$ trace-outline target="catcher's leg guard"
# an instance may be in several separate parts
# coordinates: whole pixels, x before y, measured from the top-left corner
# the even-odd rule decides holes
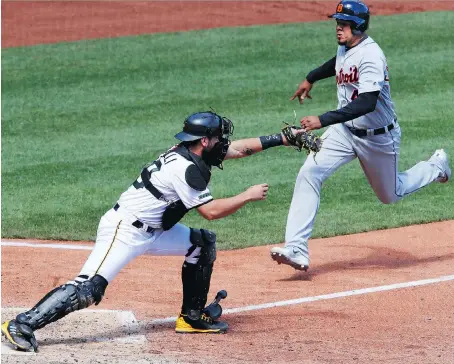
[[[213,232],[191,228],[190,239],[193,245],[189,250],[182,268],[183,298],[182,310],[176,325],[176,332],[185,333],[210,333],[225,332],[229,326],[226,323],[212,320],[212,318],[202,311],[207,301],[207,297],[209,290],[213,264],[216,258],[216,245],[215,247],[216,236]],[[188,263],[193,261],[197,247],[199,251],[197,263]]]
[[[207,295],[209,290],[213,265],[216,258],[216,234],[207,230],[192,229],[191,227],[190,238],[192,246],[189,250],[182,268],[183,300],[182,313],[188,313],[191,311],[199,311],[198,315],[204,307],[207,301]],[[188,262],[193,255],[197,248],[199,248],[197,263],[193,264]]]
[[[38,345],[33,345],[34,336],[33,331],[41,328],[52,322],[56,321],[74,311],[83,309],[93,304],[97,305],[101,301],[108,283],[101,275],[96,275],[90,279],[85,276],[79,276],[75,280],[54,289],[45,296],[30,310],[20,314],[7,325],[6,321],[2,326],[2,331],[11,343],[20,348],[25,348],[26,345],[20,345],[24,340],[29,342],[34,347]],[[16,327],[15,334],[12,333],[14,325]]]

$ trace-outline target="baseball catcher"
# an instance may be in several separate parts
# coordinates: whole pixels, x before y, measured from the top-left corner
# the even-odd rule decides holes
[[[213,166],[221,168],[224,160],[246,157],[271,147],[289,145],[287,138],[293,139],[301,131],[291,126],[284,132],[266,136],[235,141],[229,141],[234,129],[230,120],[213,112],[196,112],[185,119],[182,131],[176,134],[179,144],[164,152],[155,160],[144,167],[137,178],[101,218],[94,248],[77,277],[50,291],[32,308],[3,323],[1,329],[8,341],[20,350],[37,350],[38,345],[33,332],[62,318],[72,312],[99,304],[102,300],[108,285],[129,262],[141,254],[183,256],[184,260],[181,272],[183,295],[181,310],[174,329],[178,333],[225,333],[229,325],[219,319],[222,313],[219,301],[228,295],[221,289],[213,302],[206,306],[216,254],[217,234],[206,229],[185,226],[179,222],[191,209],[196,209],[201,216],[208,220],[219,219],[232,214],[248,203],[266,199],[269,186],[265,183],[252,186],[240,194],[228,198],[214,199],[208,186]]]

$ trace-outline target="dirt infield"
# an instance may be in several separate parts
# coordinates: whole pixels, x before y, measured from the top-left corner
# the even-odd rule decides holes
[[[106,328],[100,317],[86,314],[75,324],[68,318],[42,329],[41,354],[24,356],[2,355],[2,363],[184,363],[366,363],[454,363],[454,220],[438,223],[310,241],[312,265],[308,273],[277,265],[270,260],[268,246],[219,253],[213,276],[211,297],[219,289],[226,289],[229,295],[224,304],[225,316],[232,328],[227,335],[175,335],[171,318],[177,314],[181,300],[180,272],[182,259],[178,257],[140,257],[123,270],[110,285],[99,310],[132,310],[139,321],[135,332],[122,328]],[[333,1],[303,2],[237,2],[96,2],[2,1],[2,47],[8,47],[96,38],[217,27],[321,20],[333,10]],[[2,246],[2,306],[11,308],[2,312],[2,320],[12,316],[15,307],[30,307],[52,288],[75,277],[90,252],[91,242],[46,242],[59,245],[60,249],[42,246],[43,242],[35,242],[42,247]],[[454,10],[454,1],[370,1],[373,14],[434,10]],[[121,339],[132,335],[146,336],[147,342],[130,342]],[[99,342],[100,331],[107,341]]]
[[[333,12],[335,4],[331,1],[309,1],[156,1],[128,2],[88,1],[2,1],[2,48],[10,47],[108,37],[114,37],[147,33],[184,31],[188,30],[230,26],[245,26],[249,25],[326,20],[326,16]],[[367,1],[373,15],[387,15],[396,13],[437,10],[454,10],[454,0],[437,1],[405,0],[396,1],[380,0]]]
[[[180,336],[174,333],[172,323],[160,323],[159,319],[174,317],[178,312],[181,300],[180,270],[182,261],[180,257],[140,257],[123,270],[109,286],[105,297],[99,308],[117,310],[133,310],[140,324],[140,333],[148,339],[147,345],[131,345],[99,348],[88,326],[84,331],[77,327],[68,335],[68,325],[63,322],[44,328],[45,337],[54,336],[60,340],[42,341],[40,359],[47,358],[65,347],[82,363],[90,363],[101,349],[108,352],[111,360],[141,358],[156,362],[156,354],[164,360],[187,363],[219,362],[226,363],[349,363],[353,362],[408,363],[452,363],[454,358],[453,339],[454,313],[454,240],[454,221],[443,222],[311,241],[312,267],[307,273],[276,265],[269,257],[269,246],[232,251],[220,251],[212,280],[212,297],[222,287],[229,292],[223,309],[237,308],[237,312],[224,315],[231,326],[229,334],[208,336],[198,335]],[[54,286],[64,283],[76,275],[91,251],[43,248],[9,247],[2,246],[2,306],[30,307]],[[129,333],[118,331],[104,333],[113,340]],[[304,300],[272,308],[275,303],[300,298]],[[430,284],[418,286],[425,279],[436,279]],[[93,244],[78,242],[79,247]],[[9,363],[17,363],[8,355]],[[402,283],[407,287],[393,286]]]

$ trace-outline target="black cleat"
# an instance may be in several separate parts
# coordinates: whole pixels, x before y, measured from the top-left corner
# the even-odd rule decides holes
[[[202,312],[199,319],[194,320],[189,318],[187,314],[180,314],[176,322],[176,327],[175,331],[178,333],[225,333],[228,329],[228,325],[226,322],[214,320]]]
[[[34,352],[38,352],[38,345],[32,329],[28,325],[17,323],[15,319],[6,321],[2,324],[1,329],[2,333],[12,345],[14,345],[17,350],[28,351],[33,348]]]

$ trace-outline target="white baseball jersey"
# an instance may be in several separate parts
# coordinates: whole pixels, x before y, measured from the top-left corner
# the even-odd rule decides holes
[[[346,51],[345,46],[339,46],[336,58],[336,75],[338,102],[338,109],[342,108],[355,99],[359,94],[369,92],[380,91],[379,97],[374,111],[345,123],[348,127],[354,127],[360,129],[376,129],[391,124],[396,118],[393,102],[391,101],[389,78],[386,58],[382,50],[372,38],[368,37],[356,46]]]
[[[162,216],[168,204],[177,200],[181,200],[187,209],[191,209],[211,201],[213,198],[208,187],[203,191],[196,190],[188,185],[185,176],[186,169],[193,163],[179,154],[170,152],[171,153],[163,154],[158,158],[162,164],[160,170],[154,163],[147,168],[151,173],[150,181],[164,196],[165,200],[157,200],[145,187],[136,188],[134,184],[129,187],[124,193],[122,193],[118,202],[121,207],[140,221],[152,227],[159,228],[162,223]],[[141,185],[141,179],[140,175],[137,181]]]
[[[177,200],[181,200],[186,208],[190,209],[208,202],[213,199],[208,188],[203,191],[197,190],[188,185],[185,176],[187,168],[193,163],[177,153],[171,152],[162,155],[157,159],[162,163],[160,168],[154,163],[147,168],[151,172],[150,181],[162,194],[167,201],[157,199],[144,187],[140,177],[121,195],[118,203],[121,207],[117,210],[111,209],[101,218],[98,228],[95,246],[79,274],[91,277],[97,274],[101,275],[109,282],[131,261],[138,256],[144,254],[163,256],[184,256],[187,263],[196,264],[200,256],[200,247],[194,249],[190,237],[190,228],[178,223],[165,232],[161,227],[162,223],[162,216],[168,204]],[[136,219],[156,229],[151,232],[135,227],[133,223]]]

